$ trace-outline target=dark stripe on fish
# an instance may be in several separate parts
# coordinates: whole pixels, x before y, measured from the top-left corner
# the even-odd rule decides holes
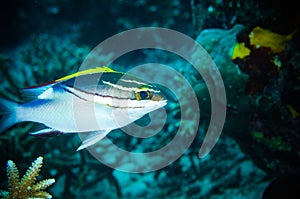
[[[122,97],[124,98],[120,97],[107,95],[103,95],[99,93],[88,92],[88,91],[83,90],[75,88],[73,88],[74,90],[90,95],[94,95],[102,97],[105,97],[113,99],[125,100],[132,99],[130,100],[135,100],[135,98],[128,98]],[[87,101],[87,100],[81,97],[73,92],[69,90],[67,91],[73,94],[78,97]]]
[[[95,96],[97,96],[101,97],[105,99],[105,98],[109,98],[113,100],[126,100],[127,102],[128,98],[123,98],[111,96],[104,95],[92,93],[87,92],[83,90],[72,88],[79,93],[81,92],[81,93],[92,96],[93,99],[94,99]],[[146,106],[137,106],[133,107],[123,106],[118,106],[111,104],[103,103],[103,104],[113,108],[143,108]],[[69,92],[80,98],[81,99],[83,99],[87,101],[91,101],[91,100],[89,100],[83,97],[78,94],[75,93],[71,91]],[[132,99],[132,100],[137,101],[136,99]],[[94,101],[92,100],[93,101],[91,102],[96,102]],[[116,104],[115,102],[114,104]]]
[[[70,90],[66,87],[63,87],[63,88],[66,92],[70,93],[79,98],[85,101],[89,101],[88,100],[76,94]]]

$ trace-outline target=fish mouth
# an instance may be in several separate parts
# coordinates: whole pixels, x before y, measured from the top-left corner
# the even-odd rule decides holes
[[[152,104],[149,100],[150,105],[149,103],[148,107],[150,108],[151,106],[154,110],[157,109],[164,107],[166,104],[167,106],[167,100],[165,99],[166,100],[156,101],[152,101]],[[146,108],[147,106],[148,105],[145,106]]]
[[[163,100],[159,103],[161,103],[162,107],[166,105],[167,104],[167,100]]]
[[[165,106],[167,104],[167,100],[160,100],[162,101],[157,101],[156,107],[160,108]]]

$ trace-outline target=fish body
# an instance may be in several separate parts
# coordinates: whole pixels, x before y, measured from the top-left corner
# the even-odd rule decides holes
[[[79,72],[42,85],[23,89],[23,93],[28,96],[31,96],[32,100],[25,103],[17,103],[3,99],[0,100],[4,114],[5,114],[0,122],[0,132],[4,132],[8,128],[19,122],[29,121],[43,124],[46,127],[30,134],[39,136],[58,133],[76,133],[89,132],[89,134],[78,149],[79,150],[87,147],[97,142],[107,135],[111,130],[123,127],[133,122],[146,114],[166,105],[167,101],[161,91],[154,86],[135,77],[119,72],[117,72],[107,67],[99,67]]]

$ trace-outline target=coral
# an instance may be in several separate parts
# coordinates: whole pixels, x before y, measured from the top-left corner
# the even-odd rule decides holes
[[[234,47],[232,55],[232,60],[239,58],[241,59],[247,56],[249,56],[249,55],[251,51],[250,49],[245,46],[245,43],[237,43]]]
[[[254,95],[264,90],[266,86],[267,86],[274,82],[274,80],[278,78],[279,72],[282,65],[282,53],[286,48],[288,43],[295,35],[297,31],[295,31],[287,35],[282,35],[263,28],[258,26],[254,28],[249,34],[242,31],[237,35],[238,43],[235,44],[231,58],[235,63],[237,63],[242,71],[249,75],[249,78],[246,87],[246,91],[250,94]]]
[[[287,142],[283,140],[283,138],[279,136],[270,138],[266,138],[264,133],[255,131],[253,131],[252,134],[254,139],[258,142],[263,144],[268,148],[271,150],[280,151],[291,151],[291,146],[289,146]]]
[[[297,62],[299,62],[299,51],[292,42],[287,42],[293,39],[297,39],[296,30],[288,35],[281,35],[259,27],[256,27],[247,35],[242,37],[243,31],[236,37],[241,42],[248,43],[246,48],[252,51],[248,55],[237,57],[240,52],[236,51],[233,54],[233,61],[238,64],[241,71],[248,75],[248,80],[245,88],[248,94],[252,96],[250,99],[251,103],[255,109],[255,113],[251,114],[249,128],[249,134],[254,142],[251,146],[255,146],[255,150],[261,150],[262,153],[252,154],[258,164],[269,172],[276,174],[286,172],[287,170],[297,168],[299,164],[299,159],[298,154],[300,149],[297,143],[299,140],[299,131],[296,125],[299,125],[299,103],[295,102],[300,100],[294,97],[299,95],[299,90],[297,88],[299,84],[299,67]]]
[[[73,73],[77,71],[83,60],[88,53],[90,49],[84,45],[83,47],[75,45],[73,41],[68,39],[64,39],[54,36],[50,36],[46,34],[41,35],[35,36],[32,37],[32,46],[26,48],[20,51],[21,56],[19,59],[23,62],[22,68],[27,67],[30,69],[28,72],[32,73],[28,78],[32,79],[34,84],[43,83],[48,82],[63,76]]]
[[[292,117],[295,118],[299,117],[300,115],[295,109],[292,105],[288,104],[286,104],[286,105],[288,109],[291,114]]]
[[[256,198],[264,189],[269,181],[264,172],[254,165],[247,155],[241,152],[236,142],[226,135],[223,135],[214,149],[206,159],[198,159],[199,145],[197,144],[189,148],[183,156],[166,168],[153,172],[142,174],[132,174],[121,172],[116,170],[113,172],[119,181],[122,191],[123,198],[135,198],[147,196],[149,198],[233,198],[233,194],[238,198]],[[240,191],[240,187],[242,189],[248,191]]]
[[[17,168],[14,162],[10,160],[8,161],[7,166],[7,172],[9,188],[9,191],[2,191],[0,195],[4,198],[10,199],[16,198],[20,199],[35,198],[46,198],[44,199],[52,198],[52,195],[44,191],[44,190],[55,182],[55,179],[49,179],[43,180],[37,183],[35,183],[36,181],[43,163],[43,159],[42,157],[38,157],[32,164],[32,166],[28,169],[26,173],[22,178],[20,181],[19,177],[19,173]]]
[[[251,51],[249,55],[243,59],[237,59],[233,61],[238,64],[240,69],[244,72],[244,73],[249,75],[248,78],[247,84],[245,88],[247,93],[253,95],[257,95],[264,91],[264,89],[268,86],[273,86],[271,85],[278,77],[279,73],[279,69],[278,67],[273,60],[274,58],[270,53],[269,49],[267,48],[262,47]]]
[[[270,48],[271,53],[279,53],[285,50],[286,46],[286,43],[292,39],[296,32],[296,31],[293,32],[287,35],[283,35],[273,32],[270,30],[262,28],[258,26],[258,27],[253,28],[249,35],[250,40],[250,44],[251,46],[255,46],[255,48],[265,47]]]
[[[216,0],[212,1],[206,1],[192,0],[191,3],[194,26],[198,34],[205,29],[217,28],[224,29],[229,29],[233,28],[237,24],[243,24],[247,25],[247,23],[255,21],[260,21],[264,18],[268,18],[273,17],[279,14],[274,10],[268,9],[268,13],[263,9],[264,3],[260,2],[235,0],[229,1]],[[273,20],[273,18],[270,19]]]
[[[222,75],[226,89],[228,105],[228,110],[226,118],[227,122],[224,127],[223,132],[229,135],[237,141],[244,152],[248,154],[258,166],[273,175],[278,175],[290,170],[299,168],[300,163],[299,154],[300,149],[299,146],[299,114],[300,110],[299,103],[299,86],[300,68],[299,66],[300,54],[298,49],[290,43],[285,48],[285,50],[280,53],[273,54],[270,48],[264,47],[257,48],[252,45],[250,54],[243,59],[236,58],[236,66],[232,61],[232,48],[237,42],[235,38],[237,36],[239,43],[244,27],[236,25],[233,29],[229,30],[212,29],[201,32],[197,39],[209,53],[216,63]],[[199,90],[199,96],[206,96],[202,90]]]
[[[69,39],[64,39],[54,36],[50,36],[46,34],[32,36],[31,40],[28,44],[18,48],[17,53],[10,55],[0,55],[0,62],[2,66],[0,70],[1,71],[0,76],[3,80],[0,85],[0,91],[1,95],[13,100],[18,101],[22,100],[22,97],[18,91],[21,88],[49,82],[74,72],[78,70],[83,60],[88,53],[90,49],[85,46],[81,47],[76,45]]]
[[[290,41],[293,37],[295,35],[296,31],[293,32],[287,35],[283,35],[273,32],[270,30],[262,28],[258,26],[257,26],[247,35],[249,40],[248,42],[248,40],[244,42],[238,42],[235,46],[232,55],[232,60],[234,60],[238,58],[240,59],[244,59],[245,57],[249,56],[252,49],[258,49],[262,47],[269,49],[269,52],[272,54],[280,53],[286,49],[286,45],[288,41]],[[250,43],[246,45],[245,43]]]

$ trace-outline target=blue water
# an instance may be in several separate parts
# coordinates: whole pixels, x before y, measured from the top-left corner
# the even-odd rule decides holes
[[[20,89],[50,82],[81,70],[105,65],[117,71],[128,72],[156,86],[162,90],[168,102],[166,106],[148,114],[124,128],[114,130],[92,148],[75,152],[81,143],[81,136],[66,133],[60,136],[33,137],[28,134],[42,127],[32,122],[24,122],[14,125],[0,135],[0,190],[9,190],[9,181],[7,175],[7,160],[15,161],[21,178],[39,155],[45,159],[37,180],[53,178],[57,181],[45,190],[55,198],[198,198],[228,198],[243,199],[262,198],[265,189],[275,179],[279,179],[279,184],[270,186],[269,194],[280,194],[285,191],[299,193],[293,187],[298,186],[295,177],[299,175],[300,164],[299,131],[299,60],[299,15],[292,3],[277,1],[199,1],[194,0],[158,1],[136,0],[101,1],[89,0],[63,1],[47,0],[23,1],[1,1],[0,74],[0,97],[21,103],[34,100],[35,96],[24,96]],[[274,53],[271,47],[250,44],[251,32],[258,25],[268,31],[256,34],[276,46],[284,46],[284,50]],[[251,53],[237,60],[231,60],[237,43],[244,43]],[[8,121],[7,109],[1,108],[0,126]],[[224,112],[225,124],[212,116],[219,116]],[[202,146],[206,155],[199,158],[199,151]],[[216,125],[212,130],[208,127],[215,121]],[[287,181],[280,181],[283,175]],[[192,45],[188,41],[198,42]]]

